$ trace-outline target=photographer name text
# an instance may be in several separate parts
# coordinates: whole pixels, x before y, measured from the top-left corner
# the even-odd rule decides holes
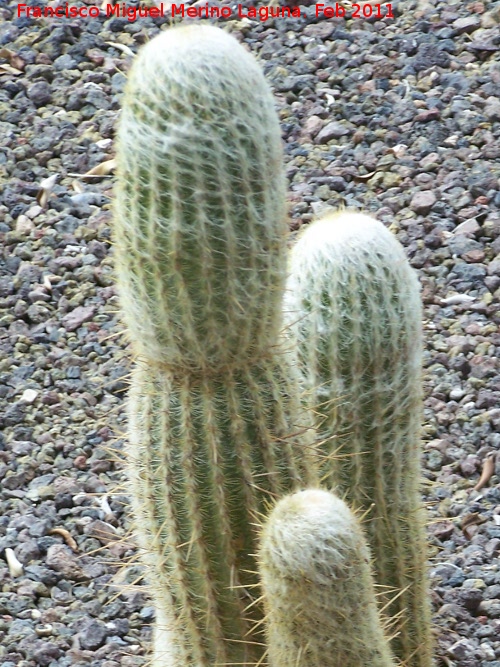
[[[98,18],[102,16],[126,18],[130,22],[146,17],[157,18],[165,17],[196,18],[247,18],[263,22],[272,18],[286,18],[303,16],[299,7],[264,6],[256,7],[248,7],[238,4],[236,10],[228,6],[216,6],[208,4],[192,6],[181,3],[162,3],[154,7],[140,7],[130,6],[125,3],[107,4],[105,9],[95,6],[79,6],[66,3],[56,6],[41,6],[22,4],[17,4],[17,17],[44,18]],[[394,18],[391,4],[359,4],[353,3],[351,8],[347,9],[338,3],[332,4],[317,3],[315,7],[315,14],[317,18],[353,18],[366,19],[370,18],[381,19]]]

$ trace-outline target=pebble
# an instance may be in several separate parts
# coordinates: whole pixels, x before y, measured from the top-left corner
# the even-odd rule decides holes
[[[432,208],[436,202],[436,197],[432,191],[423,191],[419,192],[416,192],[413,196],[410,203],[410,207],[415,213],[424,215],[428,213]]]
[[[21,400],[25,401],[27,403],[33,403],[36,399],[39,393],[37,390],[31,389],[26,389],[23,393],[21,397]]]
[[[78,638],[80,646],[84,649],[89,650],[95,650],[101,647],[104,643],[109,633],[108,630],[104,624],[97,620],[92,620],[90,623],[86,624],[84,628],[78,633]]]
[[[476,219],[468,219],[463,222],[457,226],[454,230],[454,234],[461,234],[474,235],[480,231],[480,227]]]
[[[39,81],[31,85],[28,89],[27,94],[30,100],[34,103],[36,107],[46,106],[51,101],[52,97],[50,85],[45,81]]]
[[[464,33],[471,33],[478,29],[481,25],[481,20],[479,16],[469,16],[456,19],[452,24],[453,28],[459,34]]]
[[[311,137],[315,137],[322,128],[324,123],[322,119],[317,116],[313,115],[308,118],[304,126],[304,133]]]
[[[340,123],[334,121],[329,123],[324,127],[320,130],[315,139],[316,143],[321,144],[325,144],[329,142],[333,139],[337,139],[343,136],[350,134],[350,129]]]
[[[68,332],[74,331],[80,327],[84,323],[92,318],[95,312],[95,308],[91,306],[79,306],[69,313],[62,318],[62,323]]]
[[[458,641],[451,646],[448,651],[450,655],[453,659],[460,660],[464,660],[473,656],[475,651],[475,647],[473,643],[467,639],[463,638]]]
[[[78,558],[72,553],[68,547],[58,544],[53,544],[48,548],[45,562],[50,567],[64,576],[71,580],[84,580],[87,578],[79,563]]]

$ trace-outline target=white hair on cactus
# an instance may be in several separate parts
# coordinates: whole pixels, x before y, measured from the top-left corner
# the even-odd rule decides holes
[[[366,514],[366,532],[373,556],[376,581],[387,591],[396,590],[401,594],[381,596],[381,605],[387,604],[389,616],[400,619],[392,645],[395,655],[408,667],[432,667],[432,640],[426,558],[427,552],[420,489],[420,433],[422,414],[421,350],[421,306],[418,280],[396,238],[382,223],[365,214],[346,210],[312,222],[300,235],[291,253],[284,309],[291,339],[298,347],[299,368],[306,400],[314,411],[323,460],[322,479],[352,506]]]
[[[156,611],[153,667],[209,667],[226,664],[257,665],[266,653],[258,634],[263,612],[259,598],[255,556],[258,534],[255,522],[270,499],[315,483],[317,474],[307,429],[311,421],[300,403],[296,370],[283,340],[281,304],[286,276],[286,207],[280,130],[272,93],[256,61],[233,37],[214,27],[195,25],[165,31],[143,48],[132,66],[124,98],[117,151],[118,172],[114,219],[115,263],[121,303],[137,363],[130,382],[128,455],[130,488],[135,524]]]
[[[267,614],[267,635],[270,664],[274,667],[352,667],[395,667],[377,609],[374,585],[370,569],[370,555],[358,521],[344,502],[332,494],[321,490],[306,490],[283,498],[276,505],[263,526],[259,556],[259,564]]]

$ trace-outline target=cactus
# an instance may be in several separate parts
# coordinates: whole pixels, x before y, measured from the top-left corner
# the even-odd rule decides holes
[[[280,132],[272,95],[254,58],[226,33],[206,26],[190,26],[167,31],[143,49],[129,76],[119,131],[119,165],[117,199],[117,250],[127,261],[118,263],[117,270],[125,321],[137,354],[172,369],[213,372],[236,363],[263,360],[282,325],[280,307],[286,275],[283,266],[285,252],[286,208]]]
[[[286,206],[279,126],[270,90],[257,63],[231,36],[213,27],[195,25],[167,30],[144,47],[130,71],[119,130],[118,181],[115,202],[116,273],[124,317],[136,362],[129,399],[129,448],[131,491],[137,534],[146,565],[156,611],[153,666],[158,667],[212,667],[225,664],[252,665],[265,654],[257,626],[263,615],[257,592],[256,561],[258,517],[270,499],[317,482],[299,401],[296,375],[283,336],[281,307],[286,274]]]
[[[270,664],[274,667],[395,667],[377,609],[374,584],[370,568],[370,555],[359,522],[344,502],[329,492],[318,490],[307,490],[285,497],[277,503],[263,527],[259,552],[259,562],[267,616],[267,634]]]
[[[286,318],[299,348],[299,365],[306,396],[314,409],[324,457],[322,479],[354,508],[366,513],[366,530],[374,562],[376,582],[385,588],[388,614],[397,621],[399,632],[392,642],[393,651],[406,667],[429,667],[432,663],[432,650],[429,599],[426,571],[427,550],[419,489],[420,476],[421,370],[421,309],[418,282],[400,245],[383,224],[363,214],[345,211],[314,222],[302,234],[292,252],[285,302]]]

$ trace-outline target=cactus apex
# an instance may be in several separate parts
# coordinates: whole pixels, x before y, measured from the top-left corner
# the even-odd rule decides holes
[[[272,93],[256,60],[232,36],[214,27],[198,25],[167,30],[151,41],[139,52],[129,75],[118,132],[115,222],[116,275],[126,324],[136,356],[181,375],[185,370],[207,372],[250,365],[263,359],[282,327],[281,303],[285,279],[287,225],[281,135]]]
[[[329,492],[315,489],[298,492],[285,497],[277,503],[262,531],[260,553],[260,567],[268,620],[267,630],[270,664],[274,667],[357,667],[364,664],[373,667],[395,667],[377,609],[373,580],[370,569],[370,556],[359,522],[343,501]]]

